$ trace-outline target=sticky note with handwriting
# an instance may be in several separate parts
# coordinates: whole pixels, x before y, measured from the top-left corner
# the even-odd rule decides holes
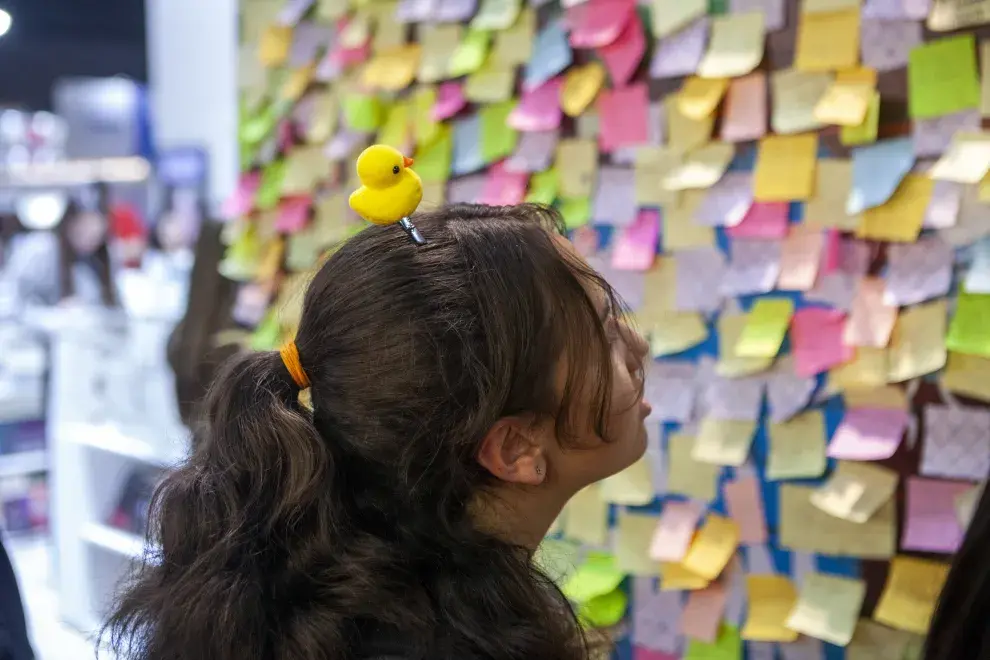
[[[990,444],[985,441],[990,435],[990,412],[975,408],[928,405],[924,410],[924,440],[919,473],[927,476],[982,481],[990,474]]]
[[[722,572],[734,554],[738,545],[739,537],[739,531],[736,523],[729,519],[715,514],[710,514],[697,534],[682,563],[683,567],[695,574],[710,580],[716,579]]]

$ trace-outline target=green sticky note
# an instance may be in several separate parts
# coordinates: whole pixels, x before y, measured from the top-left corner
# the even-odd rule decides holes
[[[531,178],[529,184],[529,189],[524,202],[551,205],[557,197],[558,187],[558,177],[555,169],[551,168],[542,172],[534,173]]]
[[[964,292],[960,292],[957,303],[955,313],[950,324],[946,340],[947,348],[958,353],[990,357],[990,333],[986,332],[990,324],[990,294],[976,294]]]
[[[413,169],[425,183],[441,183],[447,181],[450,175],[453,143],[452,132],[448,125],[443,125],[434,140],[428,143],[421,143],[416,153]]]
[[[975,38],[973,33],[935,40],[918,46],[910,52],[908,72],[909,112],[912,119],[932,118],[980,106],[980,85],[976,62]]]
[[[263,351],[274,350],[280,343],[281,328],[276,314],[274,310],[270,310],[255,329],[250,338],[250,346],[253,351]]]
[[[566,582],[562,588],[564,595],[570,600],[576,603],[585,603],[596,597],[609,593],[618,588],[625,575],[617,568],[614,556],[609,553],[597,551],[590,551],[584,561]]]
[[[728,13],[728,0],[708,0],[708,13],[712,15],[722,15]]]
[[[413,125],[415,140],[420,144],[433,142],[438,136],[441,124],[433,118],[433,108],[436,102],[436,90],[431,86],[423,86],[416,91],[412,98],[413,114]]]
[[[508,124],[508,118],[516,104],[515,99],[485,106],[479,111],[482,157],[487,164],[511,155],[515,149],[518,139],[518,132]]]
[[[260,210],[270,210],[277,206],[282,195],[282,186],[286,171],[287,170],[285,161],[274,161],[266,166],[262,173],[261,182],[257,191],[255,201],[256,208]]]
[[[608,593],[593,598],[579,605],[577,613],[582,622],[595,628],[606,628],[618,624],[624,616],[628,605],[628,596],[620,589],[616,589]]]
[[[379,99],[372,95],[351,92],[343,95],[342,102],[342,109],[345,124],[352,130],[362,132],[372,132],[378,129],[384,120],[384,109]]]
[[[387,118],[378,135],[377,143],[388,145],[400,150],[404,149],[408,142],[410,122],[410,105],[405,102],[398,102],[387,111]]]
[[[867,113],[863,123],[858,126],[840,126],[840,143],[847,146],[866,144],[875,142],[877,138],[881,97],[879,92],[874,92],[867,109]]]
[[[226,249],[223,258],[218,266],[218,271],[228,279],[236,281],[246,281],[252,279],[257,271],[258,263],[261,257],[263,247],[257,236],[257,232],[251,227],[239,233]]]
[[[450,58],[448,66],[448,75],[453,78],[467,75],[476,71],[482,66],[487,56],[491,40],[491,33],[487,31],[471,29],[467,33]]]
[[[589,224],[591,217],[591,200],[587,197],[582,197],[578,198],[571,198],[561,199],[557,207],[565,222],[565,227],[569,230],[577,228]]]
[[[689,639],[683,660],[742,660],[742,645],[739,629],[722,622],[717,639],[712,643],[703,642],[696,639]]]
[[[251,145],[255,145],[261,142],[271,133],[275,126],[278,118],[277,109],[273,106],[268,106],[256,114],[245,118],[241,123],[238,136],[240,141],[244,144]]]
[[[786,334],[794,309],[794,304],[791,299],[770,297],[757,299],[748,315],[745,325],[735,346],[735,356],[740,357],[773,357],[778,354]]]

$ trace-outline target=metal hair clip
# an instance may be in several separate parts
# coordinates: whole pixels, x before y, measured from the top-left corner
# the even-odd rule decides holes
[[[357,159],[357,174],[362,185],[349,196],[349,205],[356,213],[373,224],[384,225],[398,223],[415,244],[422,245],[427,242],[410,219],[422,199],[423,191],[421,178],[411,169],[413,159],[403,156],[398,150],[386,145],[373,145],[363,151]]]

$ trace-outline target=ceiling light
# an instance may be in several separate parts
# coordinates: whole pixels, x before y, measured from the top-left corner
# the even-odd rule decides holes
[[[12,16],[6,11],[0,8],[0,37],[1,37],[8,32],[12,24]]]

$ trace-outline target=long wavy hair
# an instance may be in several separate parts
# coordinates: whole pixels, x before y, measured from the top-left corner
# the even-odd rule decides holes
[[[493,493],[494,478],[476,462],[481,440],[500,417],[521,414],[554,420],[560,442],[575,444],[578,434],[604,436],[611,387],[609,342],[587,286],[598,286],[619,310],[615,294],[600,276],[559,245],[560,219],[552,210],[539,206],[495,207],[460,205],[416,217],[428,245],[416,246],[396,227],[369,227],[343,245],[317,272],[306,293],[296,344],[311,385],[312,410],[299,404],[298,391],[276,351],[237,356],[222,370],[207,396],[204,429],[189,460],[168,475],[154,496],[149,538],[160,550],[126,584],[101,635],[121,657],[143,660],[346,660],[363,657],[362,641],[385,630],[402,640],[409,657],[508,660],[583,660],[589,655],[587,638],[565,598],[532,561],[531,551],[480,530],[471,517],[472,502]]]

